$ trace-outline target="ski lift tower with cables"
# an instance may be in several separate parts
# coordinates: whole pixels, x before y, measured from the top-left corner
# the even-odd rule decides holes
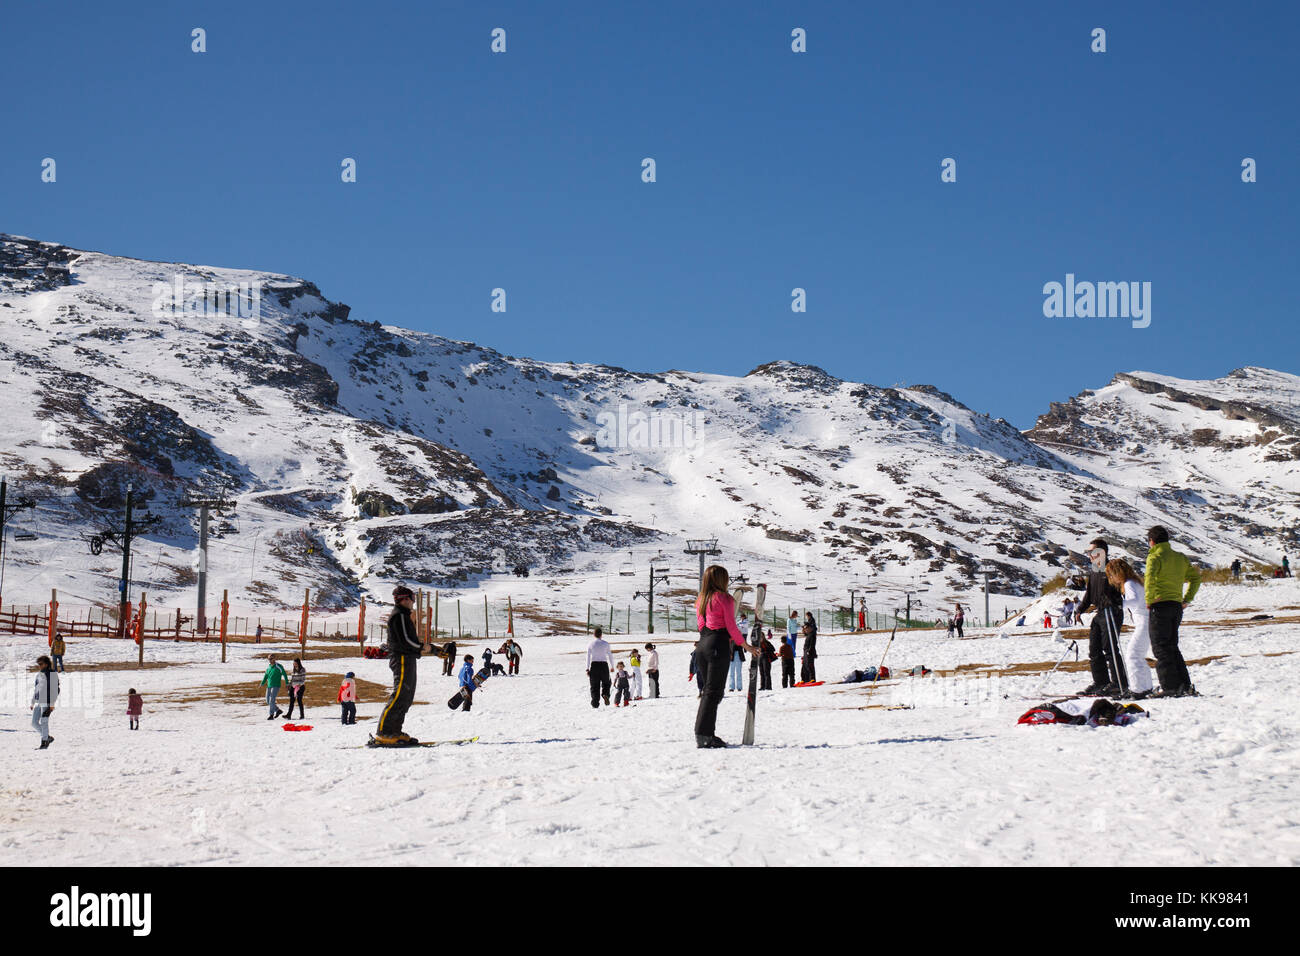
[[[655,562],[664,559],[661,555],[657,555],[649,561],[649,576],[648,589],[644,592],[638,591],[634,593],[633,600],[637,600],[646,596],[648,603],[648,624],[647,633],[654,634],[653,607],[654,591],[656,586],[660,584],[667,584],[670,576],[668,570],[658,571],[655,566]]]
[[[197,507],[199,511],[199,556],[196,628],[199,633],[205,633],[207,629],[206,616],[207,554],[210,512],[214,511],[223,515],[226,511],[234,509],[236,503],[219,495],[208,497],[188,497],[180,503],[184,507]]]
[[[699,584],[702,589],[705,567],[705,557],[720,555],[721,551],[717,548],[718,538],[711,539],[688,539],[685,553],[699,555]]]

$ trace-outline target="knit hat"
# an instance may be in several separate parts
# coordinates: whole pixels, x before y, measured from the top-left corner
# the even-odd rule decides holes
[[[403,585],[400,585],[393,589],[392,595],[395,602],[396,601],[404,597],[414,597],[414,593],[410,588]]]
[[[354,672],[350,671],[346,673],[345,677],[349,679],[351,679],[355,677]]]

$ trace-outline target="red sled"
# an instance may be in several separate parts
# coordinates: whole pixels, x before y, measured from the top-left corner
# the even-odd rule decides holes
[[[809,687],[820,686],[826,682],[823,681],[805,681],[794,684],[795,687]]]
[[[282,729],[286,731],[310,731],[313,729],[312,725],[302,725],[287,723],[282,725]]]

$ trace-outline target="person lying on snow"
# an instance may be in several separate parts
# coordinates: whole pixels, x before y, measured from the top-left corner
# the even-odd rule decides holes
[[[1044,703],[1030,709],[1018,719],[1017,724],[1053,724],[1086,725],[1092,727],[1116,725],[1124,726],[1135,722],[1139,717],[1148,716],[1147,712],[1137,704],[1131,703],[1118,705],[1104,698],[1098,698],[1092,704],[1087,714],[1074,714],[1054,704]]]

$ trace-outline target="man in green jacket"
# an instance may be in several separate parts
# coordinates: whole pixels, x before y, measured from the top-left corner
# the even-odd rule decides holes
[[[1169,533],[1162,525],[1152,526],[1148,533],[1150,551],[1147,558],[1144,587],[1149,616],[1151,646],[1157,662],[1156,666],[1161,688],[1156,697],[1188,696],[1196,694],[1179,648],[1179,628],[1184,607],[1192,600],[1200,585],[1201,575],[1196,566],[1184,555],[1173,550],[1169,543]],[[1188,584],[1185,595],[1184,584]]]
[[[278,693],[282,683],[287,677],[285,670],[277,661],[274,655],[270,655],[268,659],[268,667],[258,687],[266,686],[266,698],[269,715],[267,719],[271,720],[280,715],[281,711],[277,703]]]

